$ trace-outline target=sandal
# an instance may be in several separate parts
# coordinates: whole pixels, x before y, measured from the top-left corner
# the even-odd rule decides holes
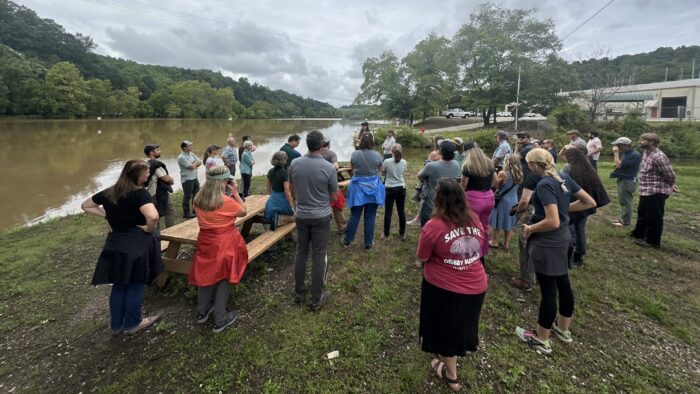
[[[489,247],[494,249],[498,249],[500,247],[499,244],[495,244],[495,245],[489,242]]]
[[[144,318],[141,321],[137,326],[131,329],[127,330],[124,331],[125,334],[130,335],[136,334],[138,332],[151,326],[160,319],[161,315],[160,314],[156,314],[156,315]]]
[[[436,358],[431,360],[431,367],[437,377],[445,382],[449,389],[454,392],[458,392],[461,391],[462,386],[457,379],[452,379],[447,376],[445,363]],[[453,385],[457,385],[456,389]]]

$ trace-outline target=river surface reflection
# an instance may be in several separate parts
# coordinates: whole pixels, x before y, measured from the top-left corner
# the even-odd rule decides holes
[[[31,224],[51,218],[79,212],[82,201],[96,192],[113,184],[126,160],[144,157],[143,146],[153,142],[161,146],[162,159],[176,180],[175,190],[181,189],[177,160],[182,140],[188,139],[194,141],[193,150],[201,159],[206,147],[212,144],[224,146],[229,133],[239,140],[244,135],[250,135],[258,148],[253,154],[255,160],[254,175],[264,175],[271,166],[269,161],[273,152],[279,150],[290,134],[299,134],[302,138],[298,151],[305,154],[306,148],[303,139],[309,131],[318,129],[331,138],[331,147],[338,155],[340,161],[348,161],[353,150],[352,135],[358,126],[357,122],[321,119],[291,120],[133,120],[22,120],[0,121],[0,135],[4,142],[0,157],[4,167],[0,189],[0,229],[7,229],[19,225]],[[204,170],[200,169],[200,180],[204,181]]]

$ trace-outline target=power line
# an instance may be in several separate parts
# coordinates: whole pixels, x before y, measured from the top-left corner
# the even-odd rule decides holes
[[[561,41],[564,41],[575,32],[582,27],[600,13],[606,8],[614,2],[614,0],[611,0],[607,3],[582,23],[579,25],[563,38],[562,39]]]
[[[119,10],[125,12],[150,17],[164,21],[194,28],[198,30],[222,34],[230,34],[230,31],[215,28],[205,25],[193,22],[189,22],[173,18],[146,10],[132,8],[102,0],[83,0],[91,3],[102,6]],[[278,39],[284,39],[299,48],[305,51],[328,56],[345,57],[343,58],[354,59],[349,54],[329,49],[309,47],[297,44],[290,39],[270,33],[265,34]],[[251,36],[251,34],[244,31],[240,34]],[[216,22],[223,23],[221,21]]]

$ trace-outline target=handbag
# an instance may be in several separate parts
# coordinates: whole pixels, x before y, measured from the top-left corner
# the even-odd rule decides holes
[[[498,206],[499,203],[502,199],[516,184],[514,182],[512,185],[503,192],[501,192],[499,191],[494,197],[495,201],[494,208]]]

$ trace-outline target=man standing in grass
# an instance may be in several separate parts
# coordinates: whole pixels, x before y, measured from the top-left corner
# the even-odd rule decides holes
[[[300,143],[300,137],[295,134],[288,137],[288,141],[279,149],[287,154],[287,160],[286,165],[283,167],[288,170],[290,165],[293,160],[300,157],[301,155],[296,149]]]
[[[183,190],[183,199],[182,203],[183,209],[183,218],[188,219],[196,217],[190,205],[192,200],[199,190],[199,185],[197,173],[197,168],[203,164],[192,151],[192,146],[193,142],[186,140],[181,143],[182,152],[178,158],[178,164],[180,168],[180,173]]]
[[[493,165],[497,172],[503,168],[504,162],[506,156],[512,153],[511,147],[508,141],[508,132],[501,130],[497,132],[496,137],[498,145],[492,157]]]
[[[312,267],[311,310],[317,311],[326,303],[330,296],[330,292],[323,289],[325,285],[327,273],[327,249],[330,231],[331,209],[330,202],[335,201],[338,195],[338,185],[336,168],[322,157],[321,150],[325,138],[321,132],[314,130],[309,133],[306,138],[308,153],[292,162],[289,169],[289,180],[290,188],[296,202],[296,216],[297,246],[294,275],[295,279],[295,290],[294,299],[296,303],[301,304],[305,302],[307,290],[306,281],[306,265],[310,248],[312,253]]]
[[[660,241],[663,229],[663,219],[666,199],[674,192],[679,192],[675,184],[676,178],[669,159],[658,147],[660,143],[660,137],[655,133],[645,133],[640,136],[639,145],[644,151],[642,159],[639,181],[640,185],[640,196],[638,208],[638,216],[635,228],[631,235],[635,238],[635,244],[645,247],[660,248]]]
[[[587,149],[587,156],[589,161],[594,169],[597,170],[597,164],[601,153],[603,149],[601,141],[596,131],[592,131],[588,133],[589,140],[586,145]]]
[[[577,145],[587,146],[587,145],[586,141],[582,139],[579,135],[579,131],[574,129],[567,131],[567,134],[570,140],[570,144],[575,145],[579,144]],[[562,154],[560,151],[560,155]],[[563,147],[562,150],[564,149]]]
[[[227,140],[227,145],[223,151],[222,158],[231,175],[235,177],[236,169],[236,165],[238,161],[238,154],[237,149],[235,146],[236,141],[234,137],[230,136]]]
[[[620,217],[613,222],[614,226],[625,227],[631,225],[632,211],[632,201],[637,185],[637,176],[641,161],[641,154],[632,148],[630,139],[626,137],[620,137],[612,143],[615,167],[616,167],[610,175],[611,178],[617,178],[617,183],[618,197],[621,208]]]
[[[173,192],[172,186],[175,180],[170,176],[165,164],[159,160],[161,152],[158,144],[150,144],[145,146],[144,151],[147,157],[147,162],[149,165],[149,177],[147,183],[147,189],[151,197],[160,217],[165,217],[165,228],[175,225],[175,212],[170,194]]]

